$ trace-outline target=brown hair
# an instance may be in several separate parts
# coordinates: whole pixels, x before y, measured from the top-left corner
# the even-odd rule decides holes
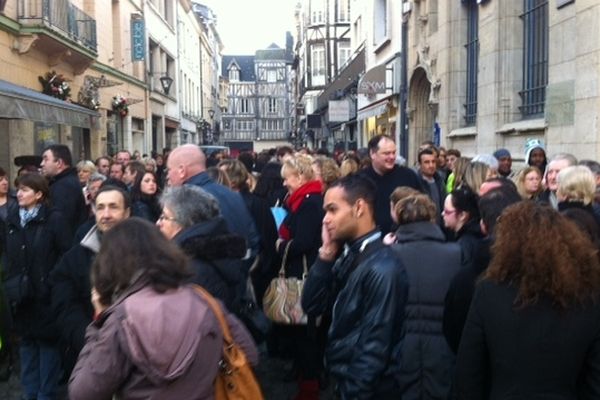
[[[248,185],[249,175],[250,175],[245,165],[240,161],[236,159],[225,159],[227,160],[222,160],[218,163],[217,167],[225,172],[229,180],[231,188],[238,190],[249,190],[249,183]]]
[[[322,156],[318,156],[313,160],[313,164],[317,165],[317,167],[320,171],[321,176],[321,180],[323,184],[323,192],[336,180],[340,178],[341,174],[340,169],[335,160],[329,157]]]
[[[390,200],[394,205],[394,206],[402,199],[409,196],[414,195],[420,194],[422,193],[412,187],[404,186],[399,186],[392,192],[390,196]]]
[[[38,203],[48,205],[50,201],[50,191],[48,182],[46,178],[36,173],[29,173],[31,174],[22,175],[16,179],[16,187],[23,186],[27,187],[31,189],[35,192],[42,192],[42,197]]]
[[[435,205],[431,199],[426,194],[413,194],[399,200],[394,207],[394,211],[399,225],[407,224],[417,222],[431,222],[435,223],[437,215],[437,210]]]
[[[484,278],[499,283],[510,284],[518,289],[515,305],[521,307],[536,304],[541,298],[547,298],[556,306],[562,309],[595,301],[600,290],[600,264],[597,254],[597,250],[588,237],[573,223],[547,205],[541,205],[534,202],[520,202],[507,208],[501,216],[496,227],[496,239],[492,249],[493,257],[489,267],[485,273]]]
[[[158,292],[162,293],[171,288],[180,287],[191,275],[188,266],[188,259],[175,243],[166,239],[155,225],[138,217],[132,217],[121,222],[105,233],[100,250],[94,261],[91,272],[92,283],[100,296],[100,301],[106,305],[110,304],[121,294],[139,279],[143,279]]]

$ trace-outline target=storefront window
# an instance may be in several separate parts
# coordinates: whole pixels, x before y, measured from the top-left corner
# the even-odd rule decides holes
[[[43,150],[48,146],[59,142],[59,125],[50,123],[40,122],[35,122],[34,125],[35,154],[42,154]]]

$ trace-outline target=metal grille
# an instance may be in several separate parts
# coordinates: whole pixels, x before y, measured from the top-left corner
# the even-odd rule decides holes
[[[467,56],[466,83],[465,121],[467,126],[474,125],[476,121],[478,96],[477,93],[478,67],[479,50],[478,35],[478,5],[476,1],[470,1],[467,5],[467,42],[465,45]]]
[[[26,25],[39,24],[47,26],[52,29],[61,32],[63,35],[93,51],[97,51],[96,21],[74,5],[69,0],[19,0],[18,17],[20,22]]]
[[[520,94],[522,100],[522,104],[520,108],[521,112],[524,117],[534,117],[543,114],[548,80],[548,0],[524,0],[524,13],[519,17],[523,20],[524,28],[523,79],[523,88]]]

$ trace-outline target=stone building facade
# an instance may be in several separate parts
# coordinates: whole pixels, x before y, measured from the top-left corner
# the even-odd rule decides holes
[[[600,3],[593,0],[466,0],[460,1],[414,0],[403,2],[403,17],[408,25],[407,49],[408,101],[406,109],[408,120],[409,160],[414,161],[419,144],[425,140],[433,140],[449,148],[458,148],[467,156],[491,152],[500,147],[508,148],[516,161],[523,161],[525,140],[537,137],[545,142],[548,154],[571,152],[579,158],[599,159],[600,143],[598,139],[598,119],[600,112],[599,80],[600,76]]]

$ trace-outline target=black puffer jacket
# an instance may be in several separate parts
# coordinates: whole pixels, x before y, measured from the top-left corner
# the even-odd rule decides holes
[[[402,262],[390,247],[383,245],[380,239],[370,242],[361,253],[362,242],[372,235],[366,235],[349,246],[348,257],[354,257],[354,262],[348,262],[348,258],[342,256],[333,264],[318,259],[312,267],[304,287],[302,305],[307,314],[314,317],[324,313],[329,304],[334,304],[326,351],[327,366],[337,382],[342,399],[382,399],[398,393],[398,388],[394,378],[394,372],[398,367],[400,342],[408,291],[408,279]]]
[[[6,223],[6,264],[2,279],[8,279],[26,270],[32,285],[34,296],[28,301],[18,306],[13,310],[16,330],[20,334],[29,339],[45,339],[54,340],[59,336],[55,323],[55,317],[51,310],[50,303],[50,285],[48,279],[50,274],[59,258],[69,247],[71,238],[66,234],[64,227],[65,222],[61,214],[42,205],[36,217],[27,223],[25,227],[21,227],[18,207],[11,208]]]
[[[192,281],[203,287],[214,296],[224,302],[228,309],[234,310],[239,301],[240,285],[244,284],[242,272],[242,259],[246,253],[246,241],[241,235],[229,233],[225,220],[221,216],[210,220],[197,224],[178,233],[173,239],[192,259],[191,265],[195,275]]]
[[[461,247],[455,243],[446,243],[444,234],[438,226],[430,222],[417,222],[400,226],[396,232],[397,243],[391,246],[402,260],[406,269],[410,286],[404,324],[405,335],[401,343],[401,367],[398,375],[403,400],[420,399],[447,399],[450,392],[455,362],[455,358],[444,336],[442,327],[445,297],[452,279],[461,268]]]

